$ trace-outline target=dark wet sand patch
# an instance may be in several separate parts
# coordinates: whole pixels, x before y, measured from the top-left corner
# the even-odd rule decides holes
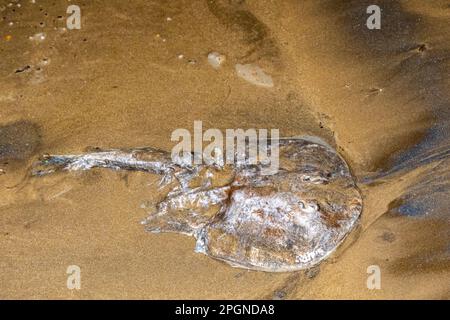
[[[37,124],[23,120],[0,126],[0,161],[4,163],[8,161],[13,161],[17,160],[22,161],[28,159],[36,153],[41,144],[41,135],[39,126]]]
[[[235,0],[231,1],[225,0],[206,0],[210,12],[223,24],[229,28],[234,32],[238,32],[241,36],[242,40],[248,47],[247,51],[240,54],[240,60],[247,63],[256,62],[260,60],[265,60],[270,63],[274,63],[279,66],[281,61],[280,52],[275,40],[271,34],[269,27],[260,20],[248,9],[244,0]]]

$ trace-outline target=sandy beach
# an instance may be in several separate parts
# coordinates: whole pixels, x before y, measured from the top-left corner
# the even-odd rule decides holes
[[[450,299],[450,3],[446,1],[377,1],[382,10],[381,30],[369,30],[366,25],[368,1],[171,0],[95,1],[0,1],[0,299]],[[174,144],[170,135],[177,127],[192,130],[194,121],[202,120],[204,128],[277,128],[284,137],[305,135],[318,136],[336,149],[349,165],[363,198],[363,209],[358,225],[333,255],[312,269],[277,273],[243,270],[194,252],[195,239],[176,234],[153,234],[145,231],[140,222],[148,216],[145,204],[157,201],[159,176],[146,173],[97,169],[39,178],[29,176],[31,166],[44,154],[79,154],[92,147],[115,148],[150,146],[170,151]],[[256,86],[236,76],[235,64],[256,64],[273,78],[273,88]],[[81,7],[81,29],[66,29],[67,8],[71,3]],[[66,285],[68,265],[81,267],[81,290],[69,290]],[[375,265],[381,269],[381,289],[372,290],[367,287],[368,267]],[[212,68],[207,59],[209,52],[219,52],[227,58],[219,69]]]

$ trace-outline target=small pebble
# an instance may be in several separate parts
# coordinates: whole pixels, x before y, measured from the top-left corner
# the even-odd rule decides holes
[[[30,40],[40,42],[46,39],[46,34],[44,33],[38,33],[34,35],[29,37]]]
[[[267,74],[258,66],[251,64],[236,64],[235,68],[238,76],[247,81],[255,85],[269,88],[274,86],[274,84],[271,76]]]
[[[208,54],[208,61],[211,66],[216,69],[217,69],[224,63],[226,59],[225,55],[223,55],[217,52],[212,52]]]
[[[50,59],[46,58],[43,58],[39,63],[38,65],[41,66],[46,66],[50,63]]]
[[[155,37],[156,38],[161,40],[162,42],[166,42],[166,39],[161,37],[161,35],[160,34],[156,34]]]

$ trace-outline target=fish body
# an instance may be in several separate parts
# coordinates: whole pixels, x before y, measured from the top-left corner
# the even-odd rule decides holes
[[[362,209],[362,199],[347,164],[331,147],[317,139],[288,138],[279,141],[279,170],[273,175],[261,175],[262,164],[237,163],[233,165],[218,166],[201,164],[195,165],[173,160],[168,152],[152,148],[96,151],[79,155],[59,155],[47,156],[35,166],[34,175],[41,175],[63,170],[87,170],[98,167],[120,170],[138,170],[163,175],[161,186],[169,190],[161,201],[157,203],[144,222],[146,230],[153,233],[166,232],[182,233],[196,238],[196,251],[226,262],[236,267],[272,272],[292,271],[309,268],[319,263],[332,253],[356,225]]]

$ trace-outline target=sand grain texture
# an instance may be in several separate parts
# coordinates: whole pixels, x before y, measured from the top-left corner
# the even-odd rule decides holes
[[[0,299],[170,298],[279,299],[338,298],[400,299],[405,298],[448,299],[450,268],[449,155],[450,65],[450,8],[447,1],[378,1],[383,10],[382,30],[371,31],[365,27],[366,9],[370,1],[170,1],[78,1],[82,11],[82,30],[64,30],[67,3],[42,0],[34,4],[26,0],[14,11],[1,0],[0,27]],[[29,167],[42,153],[77,153],[89,147],[117,148],[147,146],[171,150],[170,134],[179,127],[192,130],[193,120],[202,120],[205,128],[279,128],[282,136],[318,135],[332,145],[348,160],[363,195],[364,208],[359,226],[332,257],[312,271],[277,274],[239,270],[191,251],[195,240],[174,234],[154,235],[145,232],[140,222],[147,214],[140,204],[155,201],[157,177],[137,172],[125,174],[100,170],[35,180],[28,178]],[[233,67],[236,63],[258,65],[274,79],[274,88],[257,87],[238,77]],[[379,265],[382,272],[382,290],[367,290],[367,266]],[[66,270],[69,265],[81,266],[82,290],[68,290]],[[207,63],[207,54],[215,50],[228,58],[218,71]],[[45,31],[45,41],[31,41],[29,37]]]

